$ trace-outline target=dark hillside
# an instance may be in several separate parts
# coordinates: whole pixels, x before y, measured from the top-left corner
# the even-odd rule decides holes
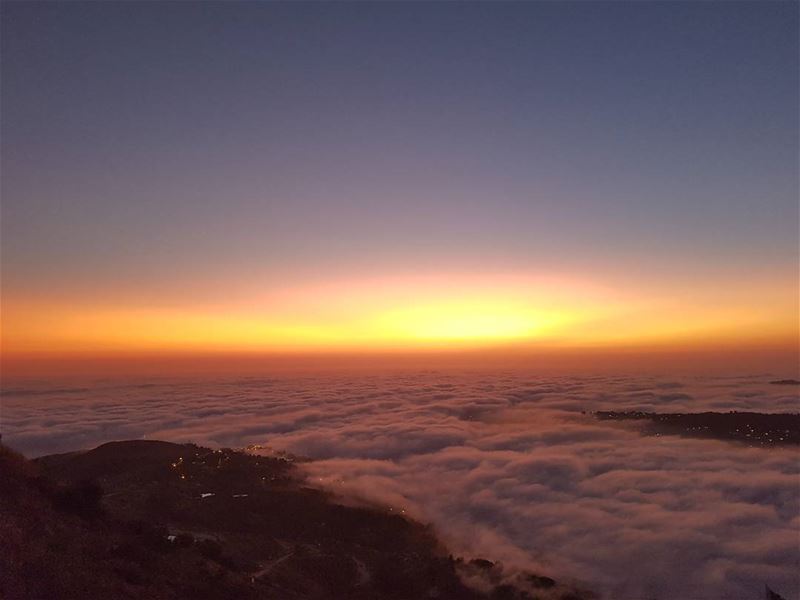
[[[687,437],[710,438],[745,444],[754,447],[767,448],[781,446],[800,446],[800,414],[794,413],[775,414],[771,413],[740,412],[664,413],[655,413],[636,411],[619,412],[615,411],[599,411],[595,413],[597,419],[605,421],[640,421],[646,424],[642,432],[652,435],[679,435]]]
[[[5,548],[0,558],[0,598],[244,598],[460,599],[587,598],[543,576],[504,573],[502,567],[485,560],[467,561],[450,557],[427,526],[380,510],[339,505],[326,493],[303,485],[289,460],[154,441],[108,443],[93,450],[46,457],[30,462],[3,447],[0,465],[2,480],[0,531]],[[480,582],[481,592],[464,585],[463,578]]]

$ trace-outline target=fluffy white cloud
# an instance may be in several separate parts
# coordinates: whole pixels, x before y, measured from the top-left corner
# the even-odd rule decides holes
[[[89,447],[109,440],[145,437],[231,447],[260,443],[318,459],[304,466],[310,478],[352,501],[380,502],[434,524],[445,541],[458,553],[502,560],[508,568],[531,568],[602,591],[614,599],[756,598],[767,583],[788,597],[799,596],[800,464],[797,449],[756,449],[710,440],[640,436],[636,423],[597,422],[580,411],[605,409],[671,411],[730,410],[797,411],[797,391],[763,383],[768,377],[676,380],[614,377],[538,378],[520,374],[415,373],[387,376],[166,381],[132,385],[106,382],[70,387],[33,384],[3,391],[3,440],[31,455]]]

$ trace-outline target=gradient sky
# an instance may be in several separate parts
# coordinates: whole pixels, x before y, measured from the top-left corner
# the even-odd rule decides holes
[[[2,13],[2,283],[4,356],[42,353],[477,347],[496,344],[584,347],[728,345],[797,347],[798,322],[798,4],[794,2],[233,3],[3,2]]]

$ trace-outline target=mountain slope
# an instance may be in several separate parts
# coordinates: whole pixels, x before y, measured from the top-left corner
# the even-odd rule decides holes
[[[338,505],[327,493],[304,486],[290,460],[155,441],[110,442],[93,450],[45,457],[32,462],[0,446],[0,535],[6,550],[0,554],[0,596],[4,598],[312,598],[393,599],[588,598],[549,579],[525,573],[508,574],[490,561],[452,559],[428,527],[379,509]],[[475,581],[480,591],[462,583]]]

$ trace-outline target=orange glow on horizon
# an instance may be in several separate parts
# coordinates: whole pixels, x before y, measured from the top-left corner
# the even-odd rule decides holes
[[[4,298],[2,340],[4,356],[44,353],[201,352],[230,351],[285,352],[462,349],[501,347],[560,348],[606,348],[641,345],[674,347],[723,343],[790,343],[797,335],[796,293],[780,285],[746,288],[695,287],[678,294],[660,289],[641,291],[619,285],[609,286],[575,278],[514,275],[401,277],[324,283],[281,290],[248,290],[225,303],[196,301],[189,303],[166,302],[160,307],[134,301],[92,304],[75,299],[46,302],[20,298]]]

